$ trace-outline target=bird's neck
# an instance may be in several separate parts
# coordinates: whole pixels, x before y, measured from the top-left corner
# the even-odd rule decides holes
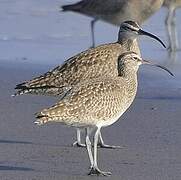
[[[125,88],[127,89],[127,93],[132,96],[133,94],[135,95],[136,93],[135,88],[136,90],[138,85],[137,76],[137,72],[136,70],[130,71],[131,70],[127,70],[123,73],[125,73],[123,77],[122,78],[124,79],[125,83]]]
[[[121,35],[118,39],[118,43],[122,46],[124,46],[127,50],[131,50],[131,48],[134,43],[135,41],[136,43],[136,39],[128,39],[128,38],[123,36],[122,38]]]
[[[121,63],[119,63],[118,66],[118,75],[119,77],[124,79],[126,82],[137,81],[137,74],[139,67],[140,66],[134,66],[134,67],[130,65],[130,66],[125,65],[125,63],[123,62]]]
[[[139,70],[135,69],[130,68],[132,69],[124,68],[120,73],[119,71],[119,76],[125,79],[127,80],[125,81],[131,81],[133,79],[134,81],[136,77],[137,80],[137,71]]]

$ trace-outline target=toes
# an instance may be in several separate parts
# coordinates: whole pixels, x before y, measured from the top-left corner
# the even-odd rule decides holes
[[[112,173],[111,172],[107,172],[101,171],[100,175],[106,176],[110,176]]]
[[[86,147],[86,145],[81,143],[78,143],[76,140],[73,144],[73,146],[80,147]]]
[[[109,176],[113,173],[109,172],[106,172],[102,171],[97,168],[91,168],[90,173],[89,171],[88,175],[95,175],[99,176],[100,175],[105,176]]]
[[[103,175],[106,176],[111,176],[112,173],[110,172],[103,172]]]
[[[123,149],[125,147],[121,146],[116,146],[103,144],[99,144],[99,147],[102,148],[115,149]]]

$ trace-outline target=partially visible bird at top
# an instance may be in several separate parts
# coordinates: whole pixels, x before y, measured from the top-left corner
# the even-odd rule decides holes
[[[181,0],[164,0],[163,6],[167,8],[168,8],[168,12],[167,16],[165,20],[165,22],[167,29],[169,45],[169,47],[168,47],[171,52],[179,50],[178,36],[176,26],[176,9],[181,7]]]
[[[62,11],[66,12],[67,11],[71,11],[83,14],[94,18],[91,22],[91,27],[92,47],[96,46],[95,45],[94,25],[97,20],[102,20],[112,24],[120,26],[120,24],[124,21],[130,20],[135,21],[141,24],[157,11],[162,5],[164,0],[83,0],[79,2],[74,4],[66,5],[62,6]]]
[[[61,65],[46,73],[40,76],[28,81],[26,81],[16,86],[17,92],[14,96],[18,95],[27,94],[33,94],[44,95],[57,96],[60,98],[64,98],[69,91],[73,87],[80,83],[97,78],[102,77],[107,77],[112,78],[117,77],[117,60],[120,55],[125,52],[129,51],[133,51],[140,55],[140,51],[137,42],[137,37],[141,35],[145,35],[155,39],[161,43],[165,47],[164,43],[156,36],[145,31],[141,29],[141,28],[136,22],[132,21],[126,21],[121,24],[120,29],[118,34],[118,38],[117,42],[101,45],[95,48],[91,48],[72,57],[66,61]],[[99,133],[100,141],[100,145],[103,147],[116,147],[109,145],[105,145],[101,136],[101,133]],[[78,129],[77,138],[77,142],[75,143],[79,146],[83,146],[80,140],[80,132]]]

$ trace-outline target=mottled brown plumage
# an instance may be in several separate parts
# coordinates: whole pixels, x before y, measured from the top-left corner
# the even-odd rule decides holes
[[[134,100],[136,94],[137,88],[137,72],[138,68],[141,63],[141,59],[137,54],[133,52],[128,52],[130,53],[125,53],[117,58],[116,70],[117,72],[114,77],[110,76],[107,77],[105,76],[86,81],[80,82],[76,86],[72,87],[66,95],[61,101],[50,108],[45,109],[40,112],[36,114],[37,121],[35,123],[40,125],[44,124],[48,122],[59,122],[71,126],[80,128],[81,127],[87,128],[86,144],[91,164],[91,169],[90,174],[95,174],[110,175],[110,172],[104,172],[99,169],[97,165],[97,148],[98,136],[101,127],[107,126],[113,124],[124,113]],[[94,139],[94,159],[91,152],[91,146],[88,133],[90,128],[96,128],[96,131]]]
[[[70,89],[61,101],[52,107],[44,110],[39,113],[37,117],[43,120],[43,121],[36,121],[40,123],[38,124],[43,124],[48,121],[52,121],[65,122],[65,124],[71,125],[76,127],[87,126],[96,126],[97,122],[102,121],[108,121],[118,116],[122,111],[122,113],[129,107],[133,100],[136,94],[137,86],[137,71],[139,66],[142,62],[142,60],[134,51],[130,51],[119,55],[115,64],[114,75],[103,76],[99,76],[98,78],[89,79],[78,83]],[[45,118],[50,120],[44,121]]]
[[[15,95],[27,94],[28,93],[32,94],[47,95],[58,96],[62,98],[67,94],[72,87],[79,83],[101,77],[106,77],[112,78],[117,76],[117,60],[120,55],[125,52],[129,51],[133,51],[140,55],[139,47],[136,38],[139,35],[143,35],[145,32],[141,30],[138,24],[132,21],[128,21],[121,24],[120,28],[117,42],[99,46],[98,47],[89,49],[71,58],[64,62],[64,64],[59,66],[52,70],[39,77],[35,78],[32,80],[24,82],[16,86],[16,88],[18,91]],[[105,145],[100,134],[101,146],[111,148],[116,146]],[[80,142],[80,132],[78,131],[77,139],[78,139],[76,144],[82,146]],[[150,34],[145,34],[150,36]],[[152,36],[150,37],[157,38]]]
[[[139,48],[137,44],[136,40],[125,41],[123,44],[117,43],[113,43],[99,46],[95,48],[92,48],[77,55],[65,61],[63,65],[61,65],[50,71],[41,76],[29,81],[23,83],[19,85],[17,85],[16,89],[22,89],[17,94],[27,93],[36,94],[51,95],[56,96],[54,95],[62,96],[70,88],[80,82],[90,79],[97,78],[101,76],[109,76],[113,77],[117,74],[116,69],[116,61],[119,55],[124,52],[131,50],[139,53]]]
[[[122,26],[133,26],[133,28],[137,28],[137,31],[140,29],[136,22],[129,21],[128,23],[123,23],[120,27],[118,38],[118,42],[108,44],[99,46],[98,47],[89,49],[69,59],[59,66],[41,76],[29,81],[24,82],[16,86],[16,88],[19,91],[14,95],[31,94],[58,96],[62,99],[72,87],[81,82],[91,80],[95,78],[103,77],[109,77],[107,76],[114,77],[117,73],[117,59],[119,55],[130,50],[134,51],[140,54],[139,47],[137,43],[136,38],[138,34],[135,30],[131,33],[129,29],[122,30]],[[80,129],[77,129],[77,141],[73,144],[79,146],[85,146],[81,144],[80,133]],[[117,148],[119,146],[113,146],[105,145],[102,138],[100,132],[100,143],[101,147],[113,148]]]
[[[63,65],[61,65],[39,77],[32,79],[34,80],[27,81],[17,85],[15,89],[18,89],[18,92],[14,95],[17,95],[29,93],[34,94],[53,95],[53,96],[57,95],[61,96],[63,94],[73,86],[82,81],[95,78],[102,76],[114,76],[116,73],[116,65],[118,56],[121,54],[128,51],[133,51],[140,54],[139,47],[136,38],[140,35],[145,35],[155,39],[160,42],[164,46],[165,46],[161,40],[155,36],[142,30],[136,22],[132,21],[127,21],[121,24],[118,36],[118,42],[102,45],[95,48],[91,48],[79,54],[78,54],[64,62]]]
[[[38,124],[44,124],[45,122],[52,121],[62,122],[69,125],[76,127],[96,126],[97,122],[99,121],[103,123],[107,123],[110,119],[116,119],[120,114],[120,110],[126,109],[132,101],[136,92],[135,90],[137,86],[136,76],[134,75],[132,81],[126,83],[127,78],[116,78],[110,79],[106,78],[104,79],[100,78],[78,84],[72,88],[62,100],[51,108],[43,110],[38,116],[39,117],[44,116]],[[131,84],[132,88],[129,88]]]
[[[106,176],[112,174],[109,172],[104,172],[99,169],[97,163],[97,149],[98,139],[100,132],[101,127],[109,126],[118,120],[121,115],[127,110],[132,103],[135,97],[137,90],[137,72],[140,65],[144,63],[151,64],[149,61],[142,60],[135,52],[127,52],[122,54],[117,58],[116,69],[117,73],[113,76],[104,76],[86,81],[81,82],[71,88],[69,91],[60,102],[49,108],[45,109],[40,112],[36,114],[37,121],[35,123],[39,125],[42,125],[48,122],[57,122],[61,123],[78,128],[82,128],[82,127],[87,129],[86,144],[91,165],[91,170],[89,174],[105,175]],[[95,128],[96,130],[94,137],[94,156],[92,156],[91,148],[91,144],[89,138],[90,130]],[[172,75],[166,68],[156,65],[167,71]]]
[[[60,96],[70,89],[73,86],[82,81],[90,79],[97,78],[101,76],[109,76],[113,77],[117,74],[116,69],[117,58],[123,53],[129,51],[133,51],[140,55],[139,47],[136,38],[140,35],[145,35],[155,39],[161,43],[164,46],[163,42],[155,36],[147,32],[143,31],[137,23],[133,21],[126,21],[121,24],[118,36],[118,42],[102,45],[95,48],[91,48],[83,52],[82,52],[67,60],[61,65],[46,73],[32,80],[23,82],[23,83],[17,85],[15,89],[18,89],[18,91],[15,95],[25,94],[25,93],[49,95],[54,95],[52,96],[58,95]]]

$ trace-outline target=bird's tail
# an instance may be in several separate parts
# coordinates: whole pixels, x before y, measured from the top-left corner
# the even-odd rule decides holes
[[[16,85],[15,89],[18,90],[17,92],[12,95],[12,97],[19,96],[17,95],[22,95],[27,93],[31,90],[26,87],[26,83],[22,83],[17,85]]]
[[[42,112],[39,112],[35,114],[35,115],[37,119],[34,123],[38,125],[42,125],[52,120],[50,119],[52,118],[48,118],[50,117]]]
[[[44,109],[41,111],[36,113],[35,115],[37,120],[34,122],[35,124],[40,125],[46,124],[46,123],[54,121],[52,122],[62,122],[62,120],[61,116],[56,114],[54,110],[54,108],[57,108],[53,106],[52,107]]]
[[[63,12],[68,11],[79,11],[81,8],[83,4],[82,0],[81,2],[80,2],[73,4],[61,6],[61,8]]]
[[[54,96],[59,96],[61,97],[64,93],[64,88],[66,91],[66,88],[59,87],[53,86],[45,86],[47,85],[41,86],[28,86],[24,83],[18,85],[14,88],[18,91],[11,96],[13,97],[17,96],[19,95],[28,94],[41,95],[39,94],[43,95]]]
[[[25,94],[29,92],[29,90],[20,90],[15,93],[11,95],[13,97]]]

